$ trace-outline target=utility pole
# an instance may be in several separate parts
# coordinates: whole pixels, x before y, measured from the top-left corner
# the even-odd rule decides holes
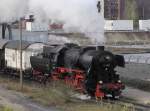
[[[19,23],[20,35],[20,88],[22,92],[23,89],[23,78],[22,65],[22,21],[23,19],[21,17],[19,22],[21,23]]]
[[[144,21],[145,18],[145,9],[143,5],[142,12],[142,17]]]
[[[120,20],[121,18],[121,2],[122,1],[118,0],[118,18],[116,18]]]

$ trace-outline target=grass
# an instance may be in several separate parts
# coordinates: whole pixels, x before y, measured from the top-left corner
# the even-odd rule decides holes
[[[16,91],[21,92],[29,98],[33,100],[34,101],[38,102],[43,105],[56,107],[63,111],[135,111],[133,106],[131,105],[124,104],[124,103],[120,105],[121,104],[107,104],[102,102],[94,103],[87,102],[78,100],[76,102],[71,96],[74,92],[74,90],[66,85],[62,82],[54,82],[50,83],[45,87],[39,84],[30,84],[25,83],[22,91],[20,90],[20,86],[18,83],[18,81],[14,80],[0,78],[0,83],[4,85],[7,89]],[[6,109],[1,111],[12,111],[12,110],[8,108],[4,108]]]
[[[0,111],[13,111],[13,109],[7,106],[0,106]]]
[[[102,104],[98,103],[97,104],[91,103],[83,103],[81,104],[71,105],[69,108],[69,106],[64,108],[63,110],[66,111],[135,111],[134,106],[125,104],[123,105],[114,104],[112,105],[113,104],[100,103]]]
[[[15,80],[11,80],[4,78],[0,78],[0,83],[4,85],[3,86],[9,90],[12,90],[23,93],[24,94],[31,99],[38,102],[42,103],[44,105],[56,106],[59,105],[57,106],[63,105],[67,103],[71,102],[71,96],[73,92],[72,87],[71,89],[68,85],[67,87],[63,82],[53,82],[46,85],[48,86],[44,86],[37,83],[36,85],[36,83],[33,85],[29,83],[29,84],[24,83],[23,88],[23,90],[21,90],[19,83],[19,81]]]
[[[70,88],[66,86],[62,83],[58,82],[54,82],[56,83],[49,84],[50,86],[39,88],[35,91],[31,93],[30,94],[30,98],[32,98],[34,100],[38,101],[43,104],[46,105],[58,106],[63,105],[67,103],[71,102],[71,94],[72,92]]]

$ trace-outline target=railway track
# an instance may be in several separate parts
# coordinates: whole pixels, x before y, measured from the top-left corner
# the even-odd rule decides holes
[[[93,98],[89,100],[82,100],[78,98],[75,98],[74,96],[73,100],[75,100],[77,102],[81,102],[82,105],[82,102],[95,103],[95,104],[104,105],[108,105],[109,104],[122,106],[123,108],[126,107],[131,109],[131,111],[150,111],[150,105],[146,105],[146,104],[139,103],[136,101],[132,100],[132,97],[131,99],[127,97],[123,96],[119,99],[115,100],[111,99],[107,99],[99,100],[98,101]]]
[[[131,109],[131,111],[150,111],[150,105],[141,104],[135,101],[131,101],[125,97],[120,98],[122,99],[116,100],[112,100],[108,99],[99,101],[94,100],[96,99],[88,100],[83,101],[86,102],[93,103],[101,105],[106,105],[110,104],[119,105],[123,107],[127,107]],[[82,101],[80,100],[79,100],[80,102]]]
[[[120,100],[120,101],[124,103],[128,103],[133,105],[135,110],[138,111],[150,111],[150,105],[143,104],[133,101],[129,100],[129,99],[125,97]]]
[[[117,104],[123,107],[126,106],[130,108],[134,111],[150,111],[150,105],[142,104],[132,100],[126,97],[123,97],[118,100],[111,101],[109,100],[104,100],[105,103]]]

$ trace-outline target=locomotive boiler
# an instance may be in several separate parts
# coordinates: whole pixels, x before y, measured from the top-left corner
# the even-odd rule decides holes
[[[67,84],[71,84],[72,85],[77,89],[84,90],[84,94],[86,92],[88,95],[98,97],[96,98],[111,97],[116,98],[120,96],[121,92],[124,88],[124,84],[122,83],[121,82],[118,73],[117,75],[115,69],[118,65],[120,67],[124,67],[125,65],[124,57],[120,55],[115,55],[108,51],[104,50],[104,46],[82,46],[82,47],[75,44],[66,44],[62,45],[57,45],[45,46],[42,54],[38,56],[32,56],[30,59],[33,70],[33,75],[47,75],[55,80],[64,79]]]

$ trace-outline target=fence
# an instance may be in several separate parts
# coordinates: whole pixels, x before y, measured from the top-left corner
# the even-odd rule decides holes
[[[126,62],[129,63],[139,63],[150,64],[150,54],[147,54],[143,55],[145,54],[141,55],[143,54],[139,55],[134,55],[130,54],[132,55],[128,54],[130,55],[124,55],[125,59]]]

